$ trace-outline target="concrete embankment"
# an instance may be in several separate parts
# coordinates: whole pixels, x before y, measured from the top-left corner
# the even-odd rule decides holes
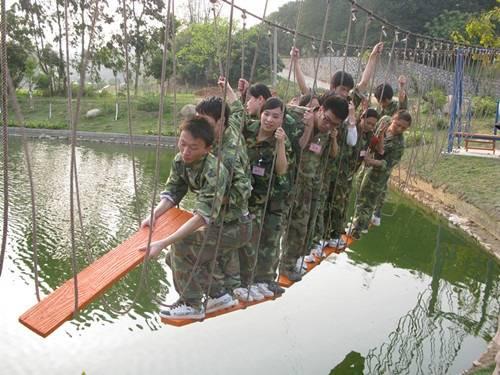
[[[93,132],[81,131],[77,131],[76,136],[79,141],[88,141],[105,143],[129,144],[129,134]],[[25,134],[28,138],[69,140],[71,137],[71,131],[60,129],[37,129],[25,128],[24,130]],[[153,135],[132,135],[132,143],[135,145],[156,146],[158,137]],[[162,136],[160,139],[160,145],[163,147],[173,148],[177,142],[176,137],[166,136]],[[9,127],[9,136],[22,136],[22,129],[15,127]]]

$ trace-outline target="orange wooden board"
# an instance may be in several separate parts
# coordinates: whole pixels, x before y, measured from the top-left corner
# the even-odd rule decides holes
[[[268,297],[263,300],[259,301],[249,302],[245,302],[239,301],[235,306],[224,309],[219,310],[211,313],[206,314],[205,318],[200,320],[196,319],[171,319],[161,318],[162,322],[166,324],[174,326],[179,327],[187,325],[198,322],[202,322],[208,319],[214,318],[218,316],[224,315],[235,311],[242,310],[252,306],[274,300],[281,297],[277,296],[275,297]]]
[[[149,228],[144,228],[137,232],[124,242],[104,255],[93,263],[78,273],[78,310],[82,309],[92,302],[114,283],[125,275],[143,261],[145,252],[137,249],[148,242]],[[74,282],[71,278],[34,306],[21,315],[19,321],[34,332],[44,337],[49,335],[66,321],[72,318],[74,309]],[[152,239],[156,240],[164,237],[174,232],[193,215],[188,212],[173,208],[156,220]]]
[[[306,272],[302,275],[304,276],[321,263],[321,261],[333,253],[340,253],[345,250],[345,247],[343,248],[325,247],[323,250],[324,257],[320,258],[321,257],[315,257],[315,262],[306,262],[307,268]],[[290,281],[287,277],[283,275],[279,275],[278,282],[280,286],[288,288],[292,286],[296,282]],[[355,240],[350,236],[342,235],[342,240],[346,243],[346,247],[350,246]]]

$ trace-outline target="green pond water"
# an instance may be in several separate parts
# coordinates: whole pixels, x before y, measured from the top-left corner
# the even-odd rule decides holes
[[[19,316],[35,303],[30,197],[25,161],[20,140],[12,138],[9,145],[10,211],[7,252],[0,282],[0,374],[135,374],[460,374],[477,358],[495,333],[499,308],[499,265],[466,236],[433,214],[393,192],[384,210],[381,227],[372,230],[346,252],[329,258],[277,300],[200,323],[178,328],[162,324],[158,315],[157,300],[175,301],[175,291],[169,287],[171,272],[161,258],[151,263],[146,285],[131,311],[123,315],[110,311],[126,307],[135,296],[140,276],[140,268],[129,274],[100,299],[81,312],[78,319],[67,322],[46,339],[39,337],[18,322]],[[136,148],[138,197],[134,194],[131,158],[126,146],[84,143],[77,150],[78,168],[85,236],[77,231],[78,264],[81,268],[125,239],[137,229],[136,198],[143,217],[150,206],[154,182],[155,152],[154,148]],[[41,292],[44,296],[72,276],[70,243],[69,176],[70,149],[67,144],[48,141],[30,141],[37,202],[39,265]],[[161,150],[160,188],[168,175],[172,151]]]

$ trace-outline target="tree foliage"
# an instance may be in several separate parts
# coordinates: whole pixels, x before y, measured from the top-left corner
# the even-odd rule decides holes
[[[454,32],[452,36],[458,42],[473,44],[479,44],[487,48],[500,48],[500,6],[496,6],[491,10],[480,13],[478,16],[473,16],[465,26],[465,32],[459,31]],[[498,4],[500,4],[500,0],[496,0]]]

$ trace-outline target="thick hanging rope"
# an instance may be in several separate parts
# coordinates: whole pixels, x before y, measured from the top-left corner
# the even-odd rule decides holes
[[[246,42],[245,44],[246,26],[246,21],[247,15],[246,17],[246,12],[242,12],[241,18],[243,23],[242,26],[242,31],[241,36],[242,34],[241,47],[241,68],[240,77],[244,78],[245,68],[245,48]]]
[[[126,83],[127,106],[128,141],[129,151],[132,160],[133,182],[134,186],[135,204],[134,203],[135,208],[136,220],[140,226],[141,221],[141,215],[139,205],[139,197],[137,183],[137,177],[135,157],[135,153],[133,145],[132,123],[132,119],[130,93],[130,80],[129,57],[129,38],[127,24],[127,9],[126,0],[122,0],[123,33],[123,43],[125,59],[125,77],[127,84]]]
[[[175,16],[175,4],[174,0],[170,0],[172,1],[171,12],[172,25],[171,26],[172,30],[171,35],[172,33],[171,43],[172,41],[172,55],[173,59],[172,63],[173,71],[172,69],[173,85],[173,105],[172,109],[173,117],[173,121],[172,125],[174,129],[175,139],[175,144],[176,150],[178,146],[177,143],[178,128],[177,123],[177,78],[176,80],[177,74],[177,68],[176,45],[176,35],[177,29],[176,31]]]
[[[219,69],[219,74],[220,76],[224,76],[224,72],[221,58],[220,53],[220,44],[218,36],[219,34],[217,23],[217,18],[216,5],[215,1],[212,1],[213,5],[212,6],[212,10],[214,18],[214,37],[215,39],[216,57]]]
[[[71,152],[70,175],[70,226],[72,263],[72,267],[74,287],[74,317],[78,316],[78,271],[76,251],[75,236],[74,201],[74,175],[76,172],[76,130],[80,111],[81,99],[83,95],[85,81],[86,69],[89,58],[89,53],[92,47],[93,36],[99,12],[99,0],[95,0],[94,5],[95,9],[93,14],[87,50],[82,45],[82,59],[80,75],[79,88],[75,112],[71,113],[71,93],[70,84],[68,84],[68,112],[70,115],[71,137]],[[67,76],[70,77],[69,72],[69,49],[68,0],[65,0],[65,21],[66,43],[66,58]]]
[[[32,255],[34,275],[35,294],[38,301],[40,301],[39,265],[38,264],[38,225],[35,197],[36,197],[34,180],[32,170],[32,155],[28,143],[25,130],[25,123],[16,95],[15,88],[9,73],[7,69],[7,76],[10,96],[16,119],[16,122],[20,125],[21,129],[22,140],[30,188],[31,213],[32,225]]]
[[[184,289],[180,291],[178,291],[180,299],[182,299],[194,276],[199,266],[200,260],[207,245],[209,231],[213,229],[209,223],[207,232],[205,231],[199,253],[192,268]],[[219,229],[215,247],[215,256],[210,266],[211,270],[210,277],[207,289],[207,295],[209,295],[216,263],[218,250],[220,245],[220,240],[224,224],[224,218],[227,205],[224,205],[220,216],[221,226]],[[222,142],[223,132],[219,132],[217,139],[218,145],[216,172],[216,185],[219,184],[222,159]],[[226,71],[229,71],[230,67],[230,54],[232,37],[233,17],[233,8],[232,6],[230,18],[227,50],[226,67]],[[227,91],[227,79],[226,78],[221,112],[221,123],[225,124],[225,111]],[[218,197],[218,191],[216,191],[212,203],[210,217],[213,217],[215,207],[215,203]],[[233,167],[230,172],[230,179],[231,181],[234,172]],[[150,215],[154,214],[154,204]],[[204,302],[204,306],[206,309],[207,298]],[[175,257],[175,245],[172,248]],[[214,17],[217,17],[216,12],[214,12]],[[220,71],[222,72],[222,66],[220,66]],[[175,265],[172,261],[172,267]],[[214,20],[214,28],[215,24],[216,20]],[[149,250],[149,242],[148,244],[148,252]],[[154,217],[152,215],[150,220]],[[172,269],[174,273],[176,271]]]
[[[2,71],[1,96],[2,96],[1,103],[2,118],[3,152],[3,192],[4,196],[3,203],[3,215],[2,240],[0,254],[0,277],[2,273],[4,260],[6,250],[9,213],[9,196],[8,151],[8,107],[7,62],[7,48],[6,41],[7,31],[6,8],[5,0],[1,0],[1,46],[0,55]]]
[[[231,0],[231,7],[228,31],[228,37],[226,49],[226,65],[225,65],[227,76],[225,80],[223,100],[221,110],[221,123],[224,124],[227,119],[225,117],[225,112],[227,93],[228,81],[227,77],[229,76],[231,67],[232,34],[234,14],[234,0]],[[213,276],[215,271],[215,267],[218,260],[218,254],[222,237],[224,225],[224,221],[227,207],[229,202],[224,206],[221,218],[221,224],[219,229],[215,246],[215,253],[210,267],[211,267],[210,275],[206,293],[207,296],[210,296],[211,289],[213,281]],[[219,135],[217,169],[217,178],[219,177],[222,160],[222,147],[223,131],[221,131]],[[234,172],[234,164],[229,175],[229,182],[231,185]],[[205,310],[209,299],[207,297],[204,302],[204,306]],[[241,136],[241,130],[238,136],[238,143]],[[198,260],[202,256],[198,256]],[[212,208],[213,210],[214,204]]]
[[[167,13],[165,20],[164,44],[162,59],[162,66],[160,78],[160,98],[158,116],[158,122],[156,148],[155,161],[155,170],[153,186],[153,190],[151,198],[150,211],[150,223],[145,254],[137,289],[134,297],[127,307],[125,308],[123,313],[128,313],[136,303],[147,278],[149,268],[150,252],[150,247],[152,239],[154,217],[155,201],[156,203],[159,175],[159,166],[161,142],[165,95],[166,66],[168,51],[168,40],[170,20],[171,4],[172,0],[168,0]]]

